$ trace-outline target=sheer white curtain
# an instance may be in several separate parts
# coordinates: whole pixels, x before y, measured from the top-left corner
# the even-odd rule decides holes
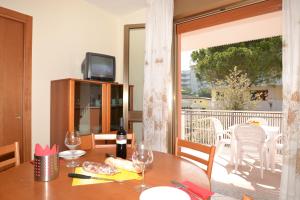
[[[284,0],[283,3],[284,24],[283,37],[283,99],[284,125],[284,133],[288,139],[284,154],[281,182],[281,189],[280,200],[300,200],[300,0]]]
[[[173,0],[148,0],[147,3],[146,33],[145,56],[144,79],[143,113],[143,124],[145,141],[151,140],[153,150],[167,152],[168,113],[168,109],[171,98],[171,52],[173,17]]]

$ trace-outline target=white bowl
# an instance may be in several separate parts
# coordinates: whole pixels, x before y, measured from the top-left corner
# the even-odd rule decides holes
[[[59,157],[66,159],[64,160],[69,160],[76,159],[85,154],[86,154],[86,152],[82,150],[66,150],[68,151],[63,151],[59,153]]]

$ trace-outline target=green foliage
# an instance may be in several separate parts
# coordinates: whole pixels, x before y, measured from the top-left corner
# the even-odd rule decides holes
[[[211,98],[211,88],[202,88],[198,90],[197,95],[200,97],[204,97]]]
[[[191,89],[189,88],[182,88],[181,91],[182,95],[191,95],[192,93]]]
[[[213,85],[215,84],[217,80],[224,80],[227,75],[237,66],[243,73],[247,73],[247,75],[250,80],[250,84],[258,85],[264,83],[276,83],[277,80],[281,79],[282,69],[282,40],[280,36],[269,38],[246,42],[237,43],[233,44],[196,50],[192,52],[191,58],[196,64],[195,70],[197,78],[201,81],[204,81]]]
[[[218,109],[231,110],[248,110],[254,107],[259,101],[260,100],[255,101],[251,101],[251,97],[252,95],[250,92],[250,86],[251,82],[246,73],[244,73],[235,66],[234,69],[229,71],[229,75],[226,76],[224,80],[218,80],[216,83],[216,89],[217,93],[216,102],[216,106]]]

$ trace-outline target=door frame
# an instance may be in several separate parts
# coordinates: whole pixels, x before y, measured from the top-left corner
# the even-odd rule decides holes
[[[31,87],[32,81],[31,83],[32,75],[32,17],[6,8],[0,7],[0,16],[17,21],[23,24],[24,28],[24,48],[23,52],[24,52],[23,75],[22,98],[22,140],[23,152],[21,152],[23,157],[23,161],[27,161],[31,159]]]
[[[264,0],[266,1],[257,0],[256,2],[250,1],[240,2],[236,3],[223,7],[201,13],[195,16],[187,17],[182,19],[178,19],[174,21],[174,61],[175,65],[174,84],[175,89],[173,93],[174,99],[174,111],[178,111],[175,114],[175,122],[173,127],[175,132],[173,132],[174,138],[178,137],[181,138],[181,131],[185,128],[181,126],[181,64],[181,51],[179,50],[181,47],[181,40],[182,34],[187,32],[194,31],[200,29],[222,24],[247,18],[265,14],[282,10],[282,0]]]
[[[130,36],[130,30],[139,29],[145,29],[145,24],[141,23],[142,24],[128,24],[124,25],[124,34],[123,55],[123,89],[123,99],[128,99],[128,101],[124,101],[123,104],[124,129],[128,130],[128,122],[132,123],[133,122],[142,122],[142,115],[143,115],[142,111],[137,110],[133,110],[133,95],[130,96],[131,99],[129,99],[129,94],[130,90],[129,83],[129,56]]]

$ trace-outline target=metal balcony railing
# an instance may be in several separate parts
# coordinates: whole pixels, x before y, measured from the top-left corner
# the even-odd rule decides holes
[[[181,109],[181,133],[183,137],[194,142],[210,145],[215,145],[215,141],[216,137],[214,130],[211,124],[203,121],[204,118],[213,117],[219,119],[223,125],[223,129],[226,130],[231,126],[238,124],[244,123],[250,118],[263,118],[267,120],[269,126],[276,126],[280,128],[280,134],[282,131],[282,116],[283,116],[282,112],[262,111],[246,111],[224,110],[212,110],[190,109]]]

